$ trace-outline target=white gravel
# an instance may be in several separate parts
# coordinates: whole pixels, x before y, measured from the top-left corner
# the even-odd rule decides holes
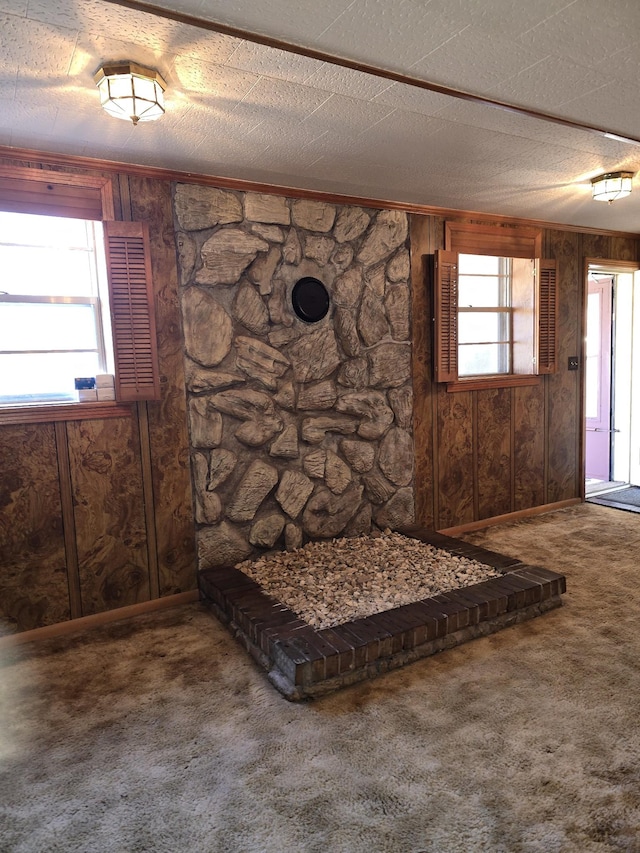
[[[315,628],[326,628],[413,602],[447,591],[464,587],[503,574],[492,567],[450,553],[397,533],[386,531],[378,536],[364,536],[311,542],[299,549],[274,553],[255,560],[244,561],[236,566],[260,585],[266,593],[280,601]]]

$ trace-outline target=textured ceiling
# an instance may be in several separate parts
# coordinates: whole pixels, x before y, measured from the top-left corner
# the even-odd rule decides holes
[[[24,147],[363,197],[494,213],[590,227],[640,232],[640,185],[630,197],[610,205],[591,201],[590,178],[606,170],[640,171],[640,145],[401,83],[234,36],[224,35],[102,0],[0,0],[0,145]],[[505,0],[265,0],[158,0],[157,6],[465,92],[640,139],[640,93],[637,52],[640,29],[639,0],[539,0],[525,4]],[[100,108],[92,75],[103,61],[129,59],[158,68],[168,82],[164,119],[135,127],[107,116]]]

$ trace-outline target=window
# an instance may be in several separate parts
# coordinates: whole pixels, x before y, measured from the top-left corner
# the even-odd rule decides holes
[[[64,403],[75,399],[73,378],[104,372],[115,373],[116,400],[122,402],[159,399],[159,376],[147,223],[114,222],[110,180],[35,169],[0,167],[0,406],[14,421],[18,407],[28,404]],[[87,404],[79,404],[78,408],[87,411]]]
[[[108,304],[102,223],[88,220],[0,211],[0,267],[3,271],[0,299],[0,405],[75,400],[74,378],[114,371]]]
[[[538,259],[533,254],[539,250],[539,232],[529,229],[501,229],[455,223],[456,227],[447,233],[447,243],[455,245],[458,251],[438,251],[435,255],[434,285],[434,319],[435,329],[434,364],[436,381],[464,387],[470,387],[470,383],[515,384],[535,375],[555,371],[556,346],[555,339],[556,290],[555,262]],[[473,248],[473,252],[462,251],[468,247]],[[494,254],[492,249],[506,253]]]
[[[468,376],[502,374],[510,373],[513,360],[511,347],[512,341],[512,259],[460,253],[458,275],[458,376]]]

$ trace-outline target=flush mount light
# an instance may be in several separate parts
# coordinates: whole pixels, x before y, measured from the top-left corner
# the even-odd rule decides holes
[[[164,93],[166,83],[158,72],[129,61],[104,64],[93,76],[100,93],[101,103],[106,112],[115,117],[132,121],[135,126],[139,122],[155,120],[164,114]]]
[[[610,203],[631,193],[633,173],[629,172],[613,172],[604,174],[592,179],[592,194],[594,200],[601,200]]]

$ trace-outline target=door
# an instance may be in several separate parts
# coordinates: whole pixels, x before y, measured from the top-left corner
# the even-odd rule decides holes
[[[613,276],[589,277],[588,289],[586,344],[586,394],[585,398],[586,420],[586,478],[609,481],[611,472],[611,373],[612,359],[611,342],[612,318]]]

